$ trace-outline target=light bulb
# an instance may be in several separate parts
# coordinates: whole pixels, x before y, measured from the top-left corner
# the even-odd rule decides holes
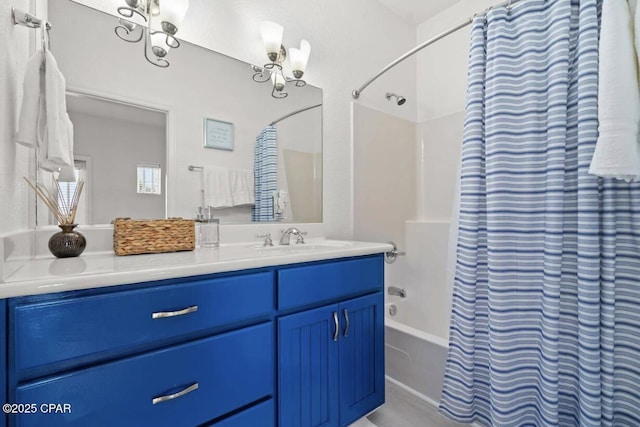
[[[277,58],[281,48],[284,29],[282,26],[274,22],[266,21],[261,24],[261,32],[263,41],[267,54],[272,62],[275,62]]]
[[[273,84],[273,85],[278,92],[282,92],[283,91],[285,87],[286,81],[283,75],[279,73],[275,72],[274,71],[271,75],[271,80]]]
[[[160,18],[151,17],[149,28],[150,26],[150,37],[152,49],[153,52],[156,57],[161,58],[165,57],[168,53],[171,47],[167,43],[167,35],[163,33],[161,27]]]
[[[301,43],[300,49],[294,48],[289,49],[291,65],[293,73],[296,79],[300,79],[304,74],[310,53],[310,43],[306,40],[302,40]]]
[[[155,55],[160,58],[166,56],[170,49],[170,46],[166,42],[167,35],[161,32],[158,32],[150,35],[151,39],[152,50]]]
[[[162,29],[173,36],[178,30],[183,21],[189,7],[189,0],[163,0],[160,5],[160,19],[162,23]]]

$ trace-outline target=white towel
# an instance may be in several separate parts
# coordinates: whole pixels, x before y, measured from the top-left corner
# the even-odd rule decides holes
[[[45,94],[46,118],[47,162],[54,167],[73,167],[73,126],[67,112],[66,103],[66,83],[64,77],[58,68],[56,60],[49,50],[45,50],[45,82],[46,90]]]
[[[66,111],[66,84],[63,76],[58,69],[56,61],[52,54],[47,50],[44,54],[40,50],[29,59],[25,72],[23,98],[19,120],[19,127],[16,142],[29,147],[38,149],[38,159],[40,167],[49,171],[57,170],[63,167],[73,167],[73,126]]]
[[[34,54],[27,62],[23,85],[23,97],[19,120],[18,133],[16,139],[17,142],[31,148],[39,148],[40,136],[44,134],[44,126],[46,126],[46,118],[44,112],[44,97],[43,97],[45,86],[44,80],[42,76],[45,71],[41,68],[43,60],[43,53],[40,51]]]
[[[633,19],[629,3],[624,0],[608,0],[603,3],[599,66],[599,99],[598,103],[599,135],[589,173],[603,177],[611,177],[628,181],[640,178],[640,150],[639,133],[640,111],[640,93],[638,67],[638,58],[635,45],[636,31],[640,32],[640,19],[635,6]]]
[[[210,206],[216,208],[233,207],[233,200],[231,192],[230,177],[230,173],[228,168],[209,166],[203,166],[203,179],[204,201],[205,206]]]
[[[233,206],[251,205],[255,204],[254,183],[254,173],[250,170],[229,169],[230,179],[229,178],[230,183]]]

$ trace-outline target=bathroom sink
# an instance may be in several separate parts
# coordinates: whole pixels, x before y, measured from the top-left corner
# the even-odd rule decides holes
[[[301,244],[282,245],[274,246],[275,247],[282,248],[286,246],[294,250],[314,250],[333,249],[337,249],[344,248],[352,246],[352,242],[332,241],[325,241],[321,242],[313,242]]]
[[[333,250],[347,248],[353,246],[353,242],[343,241],[333,241],[329,240],[327,241],[317,241],[300,244],[280,245],[274,242],[274,246],[264,246],[261,244],[252,244],[252,247],[256,249],[261,253],[268,253],[272,252],[277,253],[291,253],[312,251]]]

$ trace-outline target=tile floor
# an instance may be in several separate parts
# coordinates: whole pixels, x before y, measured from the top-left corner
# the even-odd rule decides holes
[[[386,386],[386,403],[379,409],[365,418],[352,425],[351,427],[465,427],[465,425],[453,422],[438,413],[437,408],[427,403],[403,389],[387,381]]]

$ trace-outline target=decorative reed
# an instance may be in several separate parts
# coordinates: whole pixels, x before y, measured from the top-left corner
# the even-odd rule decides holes
[[[75,218],[77,211],[77,207],[84,184],[84,180],[80,179],[76,186],[70,203],[67,202],[60,185],[57,179],[54,179],[56,187],[56,193],[54,196],[42,183],[35,183],[25,176],[23,178],[42,200],[56,218],[60,225],[69,225],[74,224]]]

